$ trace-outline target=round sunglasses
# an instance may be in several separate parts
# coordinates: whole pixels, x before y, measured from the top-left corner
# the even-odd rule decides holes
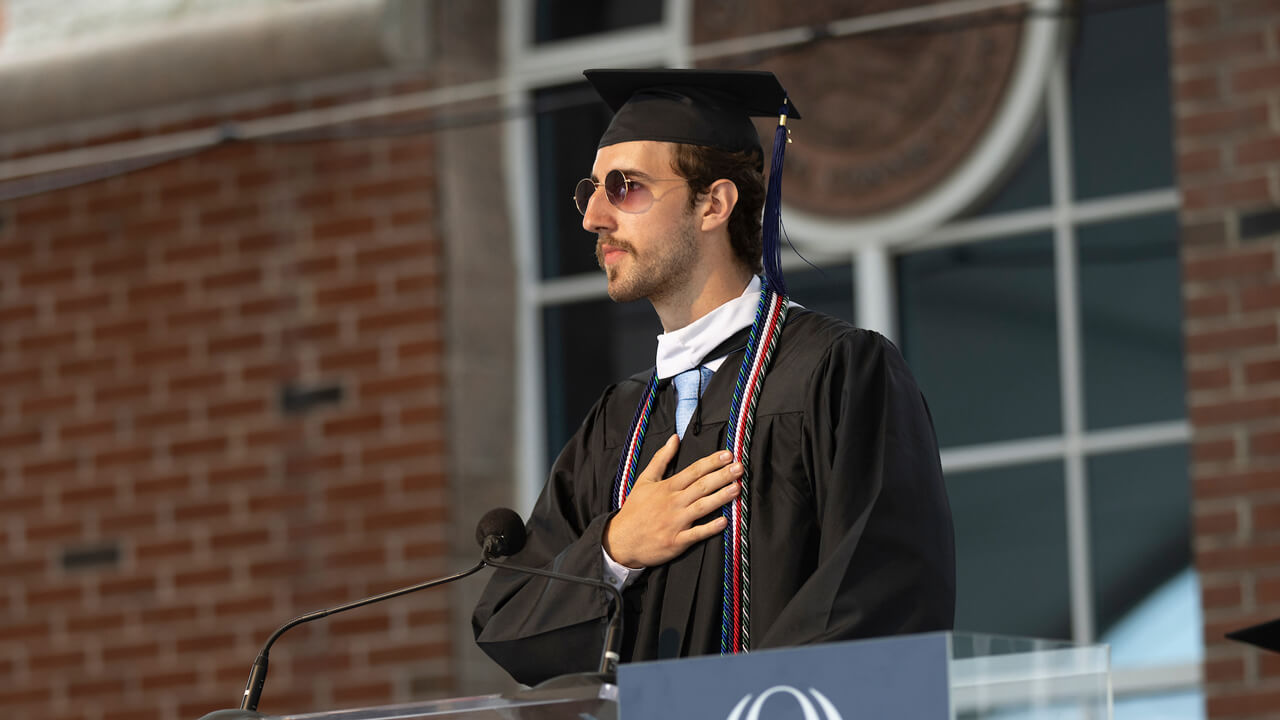
[[[645,183],[670,182],[684,182],[686,178],[649,178],[644,181],[629,180],[621,170],[614,169],[608,172],[602,182],[597,182],[589,178],[584,178],[577,183],[574,194],[574,202],[579,212],[585,216],[590,200],[598,188],[603,186],[607,198],[613,206],[624,212],[635,214],[647,211],[655,201],[655,195],[646,187]]]

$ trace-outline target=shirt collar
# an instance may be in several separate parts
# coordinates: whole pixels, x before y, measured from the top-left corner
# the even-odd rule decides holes
[[[758,303],[761,280],[754,276],[741,295],[723,304],[686,326],[657,336],[656,372],[660,379],[668,378],[698,366],[706,359],[706,355],[738,331],[751,325],[754,321]]]

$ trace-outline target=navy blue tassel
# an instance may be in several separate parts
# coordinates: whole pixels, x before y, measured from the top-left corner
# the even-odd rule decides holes
[[[779,123],[775,135],[762,223],[762,243],[763,247],[762,260],[766,282],[773,291],[786,297],[786,287],[781,268],[781,250],[780,246],[781,224],[781,182],[785,149],[788,139],[786,120],[788,112],[788,106],[785,101],[779,112]]]

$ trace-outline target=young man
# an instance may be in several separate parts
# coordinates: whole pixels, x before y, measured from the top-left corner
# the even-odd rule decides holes
[[[662,322],[655,369],[607,387],[559,458],[528,522],[528,542],[511,561],[612,582],[625,588],[623,662],[951,628],[954,610],[954,552],[951,520],[928,409],[899,352],[883,337],[788,303],[776,258],[776,234],[765,232],[762,279],[763,152],[749,116],[789,111],[784,93],[771,73],[668,71],[587,71],[586,76],[617,113],[599,146],[591,177],[580,182],[575,196],[614,301],[649,300]],[[610,605],[603,591],[498,570],[476,609],[473,622],[479,645],[521,682],[533,684],[554,676],[595,669]],[[764,210],[766,232],[776,218],[776,195]]]

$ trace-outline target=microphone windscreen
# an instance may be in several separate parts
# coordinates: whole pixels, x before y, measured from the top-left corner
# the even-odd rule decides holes
[[[519,552],[525,544],[526,536],[524,524],[520,516],[513,510],[506,508],[496,508],[486,513],[479,521],[476,531],[476,539],[479,545],[496,556],[510,556]],[[498,544],[490,548],[486,548],[486,540],[491,537],[497,538]]]

